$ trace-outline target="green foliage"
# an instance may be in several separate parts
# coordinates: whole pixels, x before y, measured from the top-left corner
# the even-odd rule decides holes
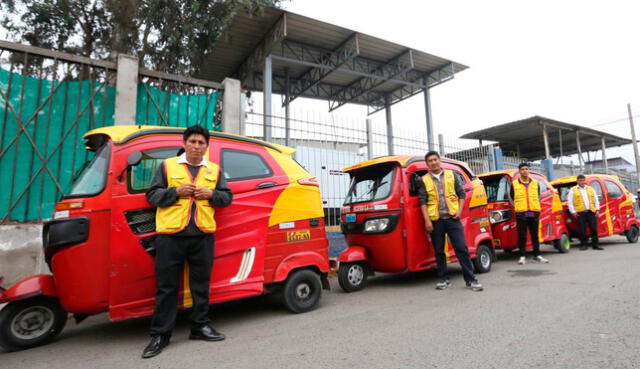
[[[211,55],[215,42],[229,24],[234,14],[242,10],[258,13],[271,6],[279,6],[284,0],[0,0],[0,26],[5,28],[10,39],[60,51],[65,51],[96,58],[114,58],[119,52],[138,56],[145,67],[167,72],[190,75],[196,74],[207,57]]]

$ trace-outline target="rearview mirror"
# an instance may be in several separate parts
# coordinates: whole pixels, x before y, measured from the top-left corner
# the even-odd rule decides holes
[[[127,161],[127,165],[130,167],[137,166],[141,161],[143,157],[142,153],[139,151],[134,151],[129,154]]]

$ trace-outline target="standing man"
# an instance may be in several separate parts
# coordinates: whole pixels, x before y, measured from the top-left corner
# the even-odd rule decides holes
[[[439,281],[436,285],[436,289],[442,290],[451,286],[444,250],[445,240],[445,235],[448,235],[462,269],[466,287],[474,291],[483,291],[483,286],[476,280],[463,229],[460,219],[465,200],[465,193],[459,181],[451,170],[442,170],[440,156],[436,151],[429,151],[425,156],[425,160],[430,171],[422,177],[422,184],[419,188],[419,198],[421,209],[425,222],[425,230],[431,234],[432,242],[436,257]]]
[[[597,218],[600,206],[598,197],[592,187],[586,185],[586,177],[581,174],[577,176],[577,185],[573,187],[567,195],[569,212],[578,220],[580,238],[581,242],[580,250],[586,250],[587,246],[586,225],[588,225],[591,234],[592,246],[593,250],[604,250],[598,244]]]
[[[512,182],[511,194],[514,202],[518,232],[519,249],[520,257],[518,263],[522,265],[526,263],[526,249],[527,230],[528,228],[533,246],[533,260],[543,263],[548,263],[548,260],[540,255],[538,231],[539,231],[539,218],[541,209],[540,200],[540,189],[539,182],[529,176],[529,163],[522,163],[518,166],[520,177]]]
[[[223,176],[218,165],[205,159],[210,137],[208,130],[200,126],[192,126],[185,130],[183,136],[184,153],[179,156],[166,159],[156,175],[146,196],[149,203],[157,207],[156,218],[156,229],[159,234],[154,242],[156,250],[156,276],[157,280],[156,303],[151,325],[151,341],[143,351],[142,358],[148,358],[158,355],[169,343],[177,313],[179,284],[185,259],[189,266],[189,284],[193,301],[190,339],[217,341],[223,340],[226,336],[215,331],[209,324],[209,291],[214,252],[214,233],[216,226],[214,215],[214,207],[226,207],[232,202],[232,194]]]

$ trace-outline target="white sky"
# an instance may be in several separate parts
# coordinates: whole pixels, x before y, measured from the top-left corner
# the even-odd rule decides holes
[[[626,106],[630,102],[635,115],[640,113],[640,21],[640,1],[634,1],[496,1],[439,1],[325,0],[321,1],[293,0],[284,6],[287,10],[378,37],[464,64],[471,67],[457,75],[455,79],[434,88],[431,94],[435,132],[444,134],[449,142],[467,132],[536,115],[599,129],[624,137],[630,137]],[[422,94],[393,106],[392,110],[394,126],[425,132],[423,98]],[[608,157],[621,155],[633,163],[633,150],[628,147],[610,151]],[[384,121],[384,112],[373,115],[376,121]],[[593,126],[622,118],[618,123]],[[318,107],[326,108],[326,102]]]
[[[455,79],[432,89],[431,96],[434,131],[444,134],[448,145],[467,132],[536,115],[595,128],[624,137],[630,137],[626,104],[631,103],[635,115],[640,115],[640,1],[611,0],[607,1],[543,0],[533,1],[463,0],[453,1],[413,0],[292,0],[284,5],[287,10],[378,37],[464,64],[471,68],[456,75]],[[412,131],[426,138],[423,95],[419,95],[391,107],[395,130]],[[300,100],[292,104],[293,110],[327,111],[327,102]],[[337,110],[335,114],[364,120],[366,110],[360,107],[347,106]],[[629,147],[609,150],[608,157],[621,155],[633,163],[633,150]],[[371,116],[377,124],[384,124],[384,111]],[[280,114],[279,108],[273,114]]]

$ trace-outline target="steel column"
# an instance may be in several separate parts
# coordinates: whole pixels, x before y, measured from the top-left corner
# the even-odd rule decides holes
[[[603,167],[605,171],[605,173],[608,173],[608,164],[607,160],[606,151],[605,136],[601,137],[601,141],[602,157]]]
[[[386,121],[387,139],[388,151],[388,155],[394,155],[393,140],[393,129],[391,109],[390,99],[388,96],[385,101],[385,111]]]
[[[576,130],[576,140],[578,155],[579,167],[582,172],[583,169],[583,161],[581,148],[580,137],[580,131],[578,130]]]
[[[285,110],[285,145],[290,147],[290,113],[291,91],[291,86],[290,81],[289,68],[285,68],[285,94],[284,96],[285,100],[284,104]]]
[[[558,129],[559,144],[560,154],[559,160],[562,165],[562,158],[564,154],[563,151],[562,131],[561,129],[560,129]]]
[[[429,151],[434,150],[433,129],[432,120],[432,115],[430,97],[430,91],[428,87],[423,90],[424,96],[424,103],[426,123],[427,133],[427,138]],[[428,83],[425,77],[425,85]]]
[[[272,61],[271,54],[265,58],[264,66],[263,79],[263,110],[264,114],[263,118],[264,132],[264,141],[271,141],[272,131]]]
[[[544,123],[542,127],[543,129],[543,138],[545,150],[545,159],[551,159],[551,157],[549,145],[549,141],[547,127]]]
[[[372,121],[369,117],[368,119],[367,117],[366,122],[367,145],[367,158],[371,160],[374,156],[373,149],[373,136],[372,125]]]

